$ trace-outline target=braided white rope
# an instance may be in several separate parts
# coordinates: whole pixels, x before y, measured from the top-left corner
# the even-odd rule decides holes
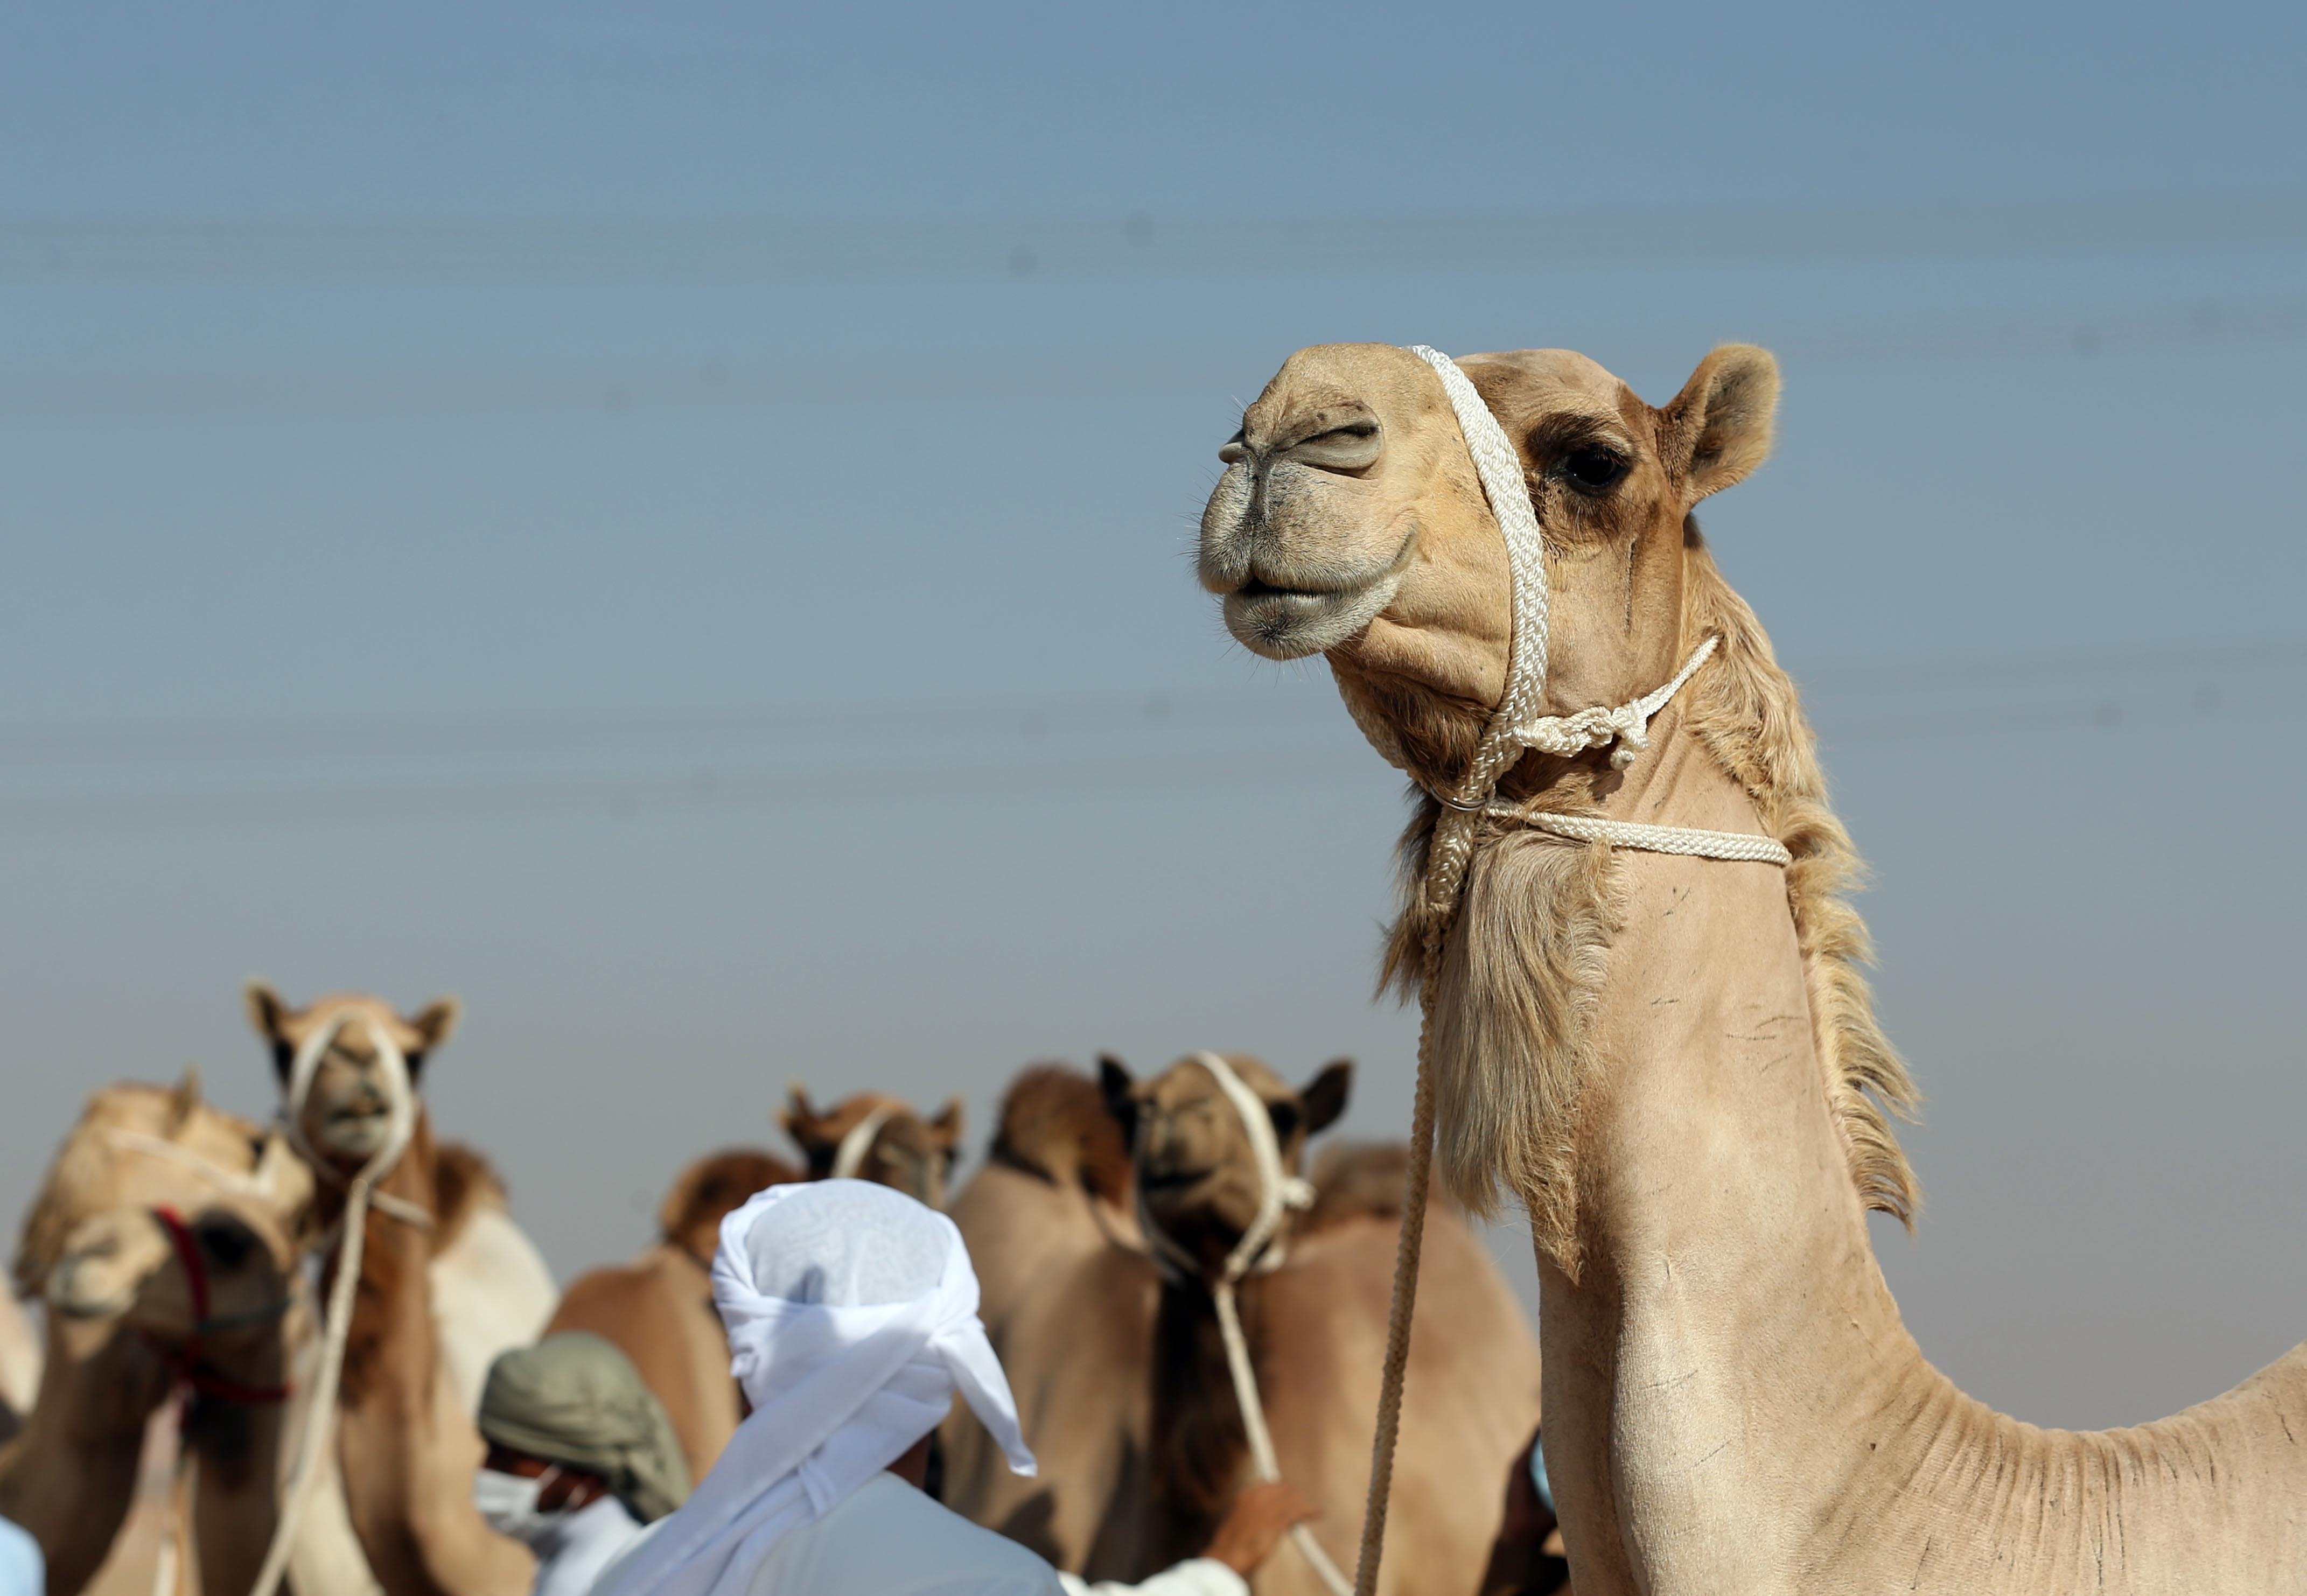
[[[881,1129],[896,1111],[896,1106],[886,1104],[870,1111],[845,1135],[837,1146],[830,1172],[832,1179],[851,1179],[857,1178]]]
[[[1238,1309],[1237,1286],[1248,1273],[1270,1273],[1282,1263],[1285,1250],[1275,1240],[1288,1212],[1310,1207],[1315,1195],[1311,1184],[1289,1173],[1283,1164],[1269,1108],[1221,1055],[1202,1051],[1193,1056],[1213,1077],[1239,1120],[1250,1144],[1258,1180],[1258,1206],[1255,1216],[1223,1262],[1219,1277],[1209,1285],[1255,1473],[1261,1481],[1273,1482],[1282,1477]],[[1140,1224],[1159,1264],[1173,1276],[1196,1273],[1196,1259],[1160,1229],[1146,1208],[1141,1187],[1138,1206]],[[1291,1539],[1334,1596],[1351,1596],[1353,1586],[1302,1523],[1291,1527]]]
[[[337,1397],[364,1245],[366,1211],[381,1197],[373,1188],[395,1167],[416,1131],[416,1105],[405,1057],[388,1034],[373,1030],[389,1098],[386,1140],[347,1183],[336,1273],[326,1309],[320,1368],[310,1397],[294,1474],[283,1496],[273,1537],[250,1596],[275,1596],[286,1572],[299,1525],[322,1472],[321,1463],[331,1442]],[[330,1168],[304,1135],[301,1117],[322,1058],[351,1016],[343,1014],[315,1030],[294,1057],[282,1114],[289,1138],[318,1171]],[[400,1206],[422,1215],[429,1226],[432,1215],[405,1202]]]
[[[1443,940],[1458,908],[1479,825],[1485,819],[1510,820],[1569,837],[1653,852],[1786,865],[1792,856],[1772,838],[1529,811],[1494,801],[1497,783],[1530,749],[1565,756],[1617,743],[1610,763],[1622,770],[1649,744],[1649,723],[1712,655],[1718,639],[1704,639],[1670,682],[1625,705],[1557,716],[1538,716],[1545,691],[1548,641],[1548,596],[1541,536],[1518,454],[1473,384],[1452,359],[1429,346],[1411,348],[1443,384],[1505,547],[1511,579],[1512,630],[1505,688],[1457,789],[1431,794],[1443,805],[1428,843],[1420,897],[1427,914],[1425,1016],[1419,1043],[1418,1103],[1373,1452],[1368,1498],[1355,1584],[1356,1596],[1374,1596],[1382,1555],[1430,1171],[1432,1094],[1429,1044]],[[1372,734],[1371,717],[1354,716],[1390,763],[1403,764],[1397,739]]]

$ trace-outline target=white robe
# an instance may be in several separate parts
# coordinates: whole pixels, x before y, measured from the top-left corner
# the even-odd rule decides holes
[[[891,1473],[866,1484],[818,1521],[784,1535],[750,1580],[746,1596],[1248,1596],[1248,1583],[1227,1566],[1209,1559],[1190,1559],[1136,1586],[1102,1583],[1093,1586],[1071,1575],[1059,1574],[1028,1549],[958,1516]]]
[[[533,1545],[539,1565],[532,1596],[586,1596],[605,1567],[641,1533],[641,1527],[622,1502],[612,1496],[605,1496],[556,1521],[551,1534]]]

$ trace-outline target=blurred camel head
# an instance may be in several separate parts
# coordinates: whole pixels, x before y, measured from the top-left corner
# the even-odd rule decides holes
[[[308,1145],[344,1176],[356,1172],[385,1145],[391,1125],[391,1075],[386,1045],[399,1054],[413,1090],[430,1054],[451,1037],[461,1008],[453,997],[436,1000],[412,1016],[403,1017],[380,999],[355,994],[335,994],[317,999],[303,1008],[292,1008],[271,986],[253,981],[244,991],[251,1024],[270,1046],[277,1077],[285,1092],[298,1053],[317,1037],[327,1034],[297,1125]]]
[[[197,1071],[189,1071],[176,1087],[124,1085],[97,1093],[56,1156],[26,1222],[14,1267],[19,1291],[41,1297],[65,1349],[84,1351],[120,1333],[139,1336],[169,1357],[197,1344],[210,1355],[279,1339],[311,1214],[312,1176],[278,1137],[203,1103]]]
[[[1392,737],[1407,768],[1432,787],[1462,773],[1506,679],[1514,599],[1504,545],[1439,375],[1411,350],[1384,345],[1334,345],[1295,353],[1245,414],[1202,520],[1198,572],[1204,588],[1222,596],[1227,628],[1248,648],[1278,661],[1325,653],[1357,721]],[[1726,345],[1704,359],[1674,400],[1655,409],[1591,358],[1559,349],[1472,356],[1458,362],[1517,451],[1542,533],[1551,622],[1544,715],[1626,702],[1669,680],[1696,639],[1683,635],[1685,552],[1698,546],[1692,507],[1752,472],[1769,453],[1779,382],[1775,361],[1759,348]]]
[[[812,1180],[837,1176],[870,1180],[899,1190],[934,1209],[943,1210],[964,1133],[964,1104],[959,1097],[951,1098],[935,1116],[925,1119],[899,1099],[878,1093],[861,1093],[821,1111],[813,1107],[804,1087],[793,1085],[789,1107],[779,1112],[778,1121],[802,1154]]]
[[[1261,1175],[1248,1129],[1210,1068],[1189,1056],[1154,1078],[1138,1082],[1119,1060],[1109,1055],[1100,1060],[1101,1082],[1108,1106],[1132,1150],[1136,1179],[1145,1212],[1159,1229],[1214,1274],[1256,1217],[1261,1197]],[[1285,1173],[1299,1175],[1308,1138],[1338,1120],[1348,1103],[1352,1068],[1350,1060],[1325,1065],[1302,1089],[1292,1090],[1265,1062],[1246,1055],[1222,1055],[1238,1077],[1265,1105]]]

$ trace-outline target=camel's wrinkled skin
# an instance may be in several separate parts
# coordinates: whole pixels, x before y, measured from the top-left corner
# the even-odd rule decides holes
[[[980,1264],[987,1312],[1043,1472],[1039,1480],[1007,1482],[974,1426],[950,1424],[948,1498],[970,1514],[1092,1575],[1138,1579],[1202,1549],[1231,1498],[1251,1480],[1244,1437],[1205,1284],[1164,1283],[1117,1215],[1128,1189],[1085,1157],[1040,1178],[998,1151],[956,1209]],[[1316,1533],[1334,1559],[1351,1565],[1361,1513],[1398,1223],[1398,1158],[1381,1152],[1337,1162],[1318,1182],[1324,1199],[1287,1230],[1284,1266],[1242,1283],[1240,1306],[1283,1476],[1323,1509]],[[1426,1241],[1436,1291],[1421,1308],[1411,1377],[1427,1404],[1402,1430],[1404,1552],[1380,1590],[1462,1595],[1478,1588],[1499,1524],[1498,1485],[1538,1416],[1537,1348],[1497,1269],[1455,1214],[1437,1214]],[[1239,1238],[1256,1207],[1255,1167],[1246,1134],[1205,1068],[1189,1059],[1142,1085],[1109,1059],[1103,1096],[1136,1150],[1131,1179],[1165,1232],[1214,1265]],[[1286,1165],[1298,1169],[1309,1135],[1331,1122],[1345,1104],[1347,1068],[1335,1064],[1296,1094],[1256,1060],[1229,1058],[1273,1112]],[[1314,1572],[1285,1545],[1252,1582],[1260,1596],[1320,1592]],[[1014,1088],[1004,1139],[1018,1119]]]
[[[290,1340],[304,1317],[296,1300],[296,1264],[312,1196],[308,1176],[278,1140],[202,1103],[195,1076],[173,1089],[126,1085],[98,1094],[60,1152],[29,1217],[14,1266],[18,1283],[43,1298],[48,1337],[41,1387],[23,1432],[0,1455],[0,1514],[28,1527],[43,1546],[51,1592],[78,1592],[90,1583],[116,1542],[135,1539],[140,1568],[112,1566],[105,1577],[154,1585],[149,1560],[168,1532],[123,1537],[150,1422],[189,1360],[210,1379],[277,1389],[288,1378]],[[274,1529],[286,1417],[282,1403],[196,1394],[184,1413],[181,1446],[198,1465],[183,1526],[202,1590],[244,1590],[253,1582]],[[184,1217],[209,1291],[209,1324],[197,1337],[193,1279],[155,1210],[166,1206]],[[168,1515],[165,1491],[139,1510]]]
[[[488,1529],[473,1504],[473,1479],[485,1452],[467,1398],[458,1389],[437,1315],[431,1268],[461,1216],[443,1197],[487,1190],[475,1158],[444,1159],[420,1103],[415,1135],[376,1189],[436,1217],[431,1231],[373,1206],[369,1213],[339,1398],[337,1459],[351,1523],[386,1596],[521,1596],[534,1580],[535,1560],[525,1547]],[[300,1123],[320,1158],[315,1209],[324,1228],[343,1215],[344,1185],[384,1143],[388,1106],[380,1038],[390,1038],[417,1082],[430,1053],[447,1040],[458,1017],[455,1003],[444,1000],[406,1019],[375,998],[337,995],[295,1010],[261,983],[248,989],[251,1020],[270,1046],[282,1083],[298,1048],[317,1028],[343,1021],[316,1071]],[[533,1340],[544,1313],[517,1340]]]
[[[1777,836],[1797,857],[1792,870],[1568,845],[1531,830],[1502,830],[1481,844],[1443,961],[1434,1058],[1443,1115],[1438,1165],[1478,1204],[1501,1182],[1530,1205],[1540,1248],[1549,1464],[1579,1592],[2257,1592],[2307,1589],[2307,1345],[2218,1398],[2156,1424],[2093,1435],[2042,1430],[1994,1413],[1953,1389],[1907,1335],[1869,1248],[1865,1207],[1908,1210],[1913,1183],[1870,1091],[1896,1109],[1911,1095],[1855,972],[1865,931],[1837,894],[1857,862],[1824,801],[1811,733],[1754,618],[1716,571],[1689,511],[1758,466],[1769,448],[1777,368],[1762,351],[1730,347],[1711,356],[1672,404],[1652,410],[1591,360],[1559,350],[1474,357],[1460,363],[1523,455],[1553,588],[1548,713],[1621,703],[1662,682],[1710,631],[1722,651],[1652,725],[1653,747],[1618,776],[1602,753],[1523,759],[1507,793],[1630,820]],[[1454,781],[1503,687],[1511,619],[1505,559],[1438,378],[1407,350],[1351,345],[1301,351],[1250,408],[1204,523],[1201,571],[1242,642],[1277,659],[1326,650],[1343,695],[1428,786]],[[1423,927],[1414,906],[1396,931],[1391,973],[1415,985]],[[1427,801],[1406,844],[1414,867],[1437,811]]]
[[[853,1176],[895,1188],[937,1210],[946,1208],[950,1177],[964,1134],[964,1108],[960,1098],[951,1099],[934,1117],[924,1118],[899,1099],[874,1092],[860,1093],[825,1111],[816,1111],[802,1086],[792,1087],[790,1107],[779,1111],[778,1121],[803,1155],[809,1179],[820,1180],[832,1175],[844,1139],[876,1112],[883,1116],[862,1151]]]
[[[756,1149],[730,1149],[699,1161],[685,1171],[660,1206],[660,1240],[630,1264],[596,1269],[571,1282],[545,1334],[581,1329],[603,1335],[623,1350],[669,1415],[694,1480],[703,1480],[744,1416],[741,1394],[731,1372],[731,1352],[712,1297],[709,1270],[722,1219],[759,1190],[804,1179],[798,1168]]]

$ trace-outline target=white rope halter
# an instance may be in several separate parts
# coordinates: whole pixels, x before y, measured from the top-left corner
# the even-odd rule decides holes
[[[389,1101],[384,1142],[346,1185],[347,1194],[336,1273],[327,1306],[320,1369],[313,1389],[293,1478],[285,1490],[274,1533],[251,1596],[273,1596],[284,1577],[299,1524],[321,1472],[320,1465],[330,1443],[338,1392],[364,1246],[366,1213],[372,1204],[388,1214],[429,1229],[433,1218],[422,1208],[373,1189],[397,1164],[415,1134],[418,1111],[405,1056],[382,1027],[372,1027]],[[322,1058],[353,1016],[341,1013],[316,1029],[293,1057],[282,1113],[285,1133],[317,1172],[336,1180],[330,1163],[313,1147],[302,1127],[302,1115]]]
[[[1284,1168],[1269,1108],[1220,1055],[1204,1051],[1193,1056],[1211,1075],[1239,1121],[1251,1147],[1258,1181],[1258,1205],[1255,1217],[1223,1260],[1218,1277],[1208,1282],[1255,1473],[1261,1481],[1273,1482],[1282,1477],[1236,1302],[1237,1285],[1247,1274],[1269,1273],[1280,1267],[1286,1253],[1278,1235],[1288,1213],[1308,1209],[1316,1198],[1313,1187]],[[1138,1219],[1158,1267],[1175,1280],[1201,1274],[1197,1259],[1161,1229],[1147,1208],[1141,1184],[1137,1200]],[[1334,1596],[1351,1596],[1353,1586],[1302,1523],[1291,1527],[1291,1540]]]
[[[1720,639],[1703,639],[1671,682],[1617,708],[1595,708],[1565,716],[1540,716],[1547,672],[1548,596],[1540,533],[1516,451],[1471,381],[1452,359],[1428,346],[1412,348],[1439,376],[1455,414],[1485,494],[1504,537],[1511,577],[1513,621],[1506,683],[1467,771],[1454,790],[1434,794],[1444,806],[1430,845],[1425,893],[1428,910],[1446,915],[1455,911],[1479,817],[1507,820],[1580,840],[1598,840],[1638,850],[1786,865],[1792,857],[1775,839],[1750,835],[1641,825],[1602,818],[1561,815],[1496,802],[1496,785],[1529,750],[1565,756],[1613,745],[1612,766],[1624,770],[1650,743],[1648,724],[1711,656]],[[1380,744],[1380,750],[1399,764],[1399,751]]]
[[[1482,819],[1529,826],[1557,836],[1649,852],[1787,866],[1792,854],[1773,837],[1558,813],[1497,801],[1497,784],[1531,750],[1563,756],[1612,746],[1611,766],[1623,770],[1650,744],[1649,723],[1712,656],[1720,639],[1704,638],[1670,682],[1624,705],[1559,716],[1539,716],[1546,684],[1548,603],[1541,536],[1518,454],[1468,377],[1447,356],[1421,344],[1412,349],[1440,378],[1505,544],[1511,579],[1512,625],[1505,684],[1467,770],[1454,790],[1431,792],[1442,807],[1429,842],[1419,905],[1427,914],[1428,962],[1410,1161],[1368,1495],[1354,1592],[1375,1596],[1381,1557],[1431,1172],[1434,1104],[1430,1049],[1443,937],[1455,914]],[[1356,709],[1354,717],[1383,756],[1407,768],[1392,730]]]
[[[897,1111],[895,1105],[885,1104],[871,1111],[840,1139],[831,1167],[830,1179],[853,1179],[858,1177],[882,1128]]]

